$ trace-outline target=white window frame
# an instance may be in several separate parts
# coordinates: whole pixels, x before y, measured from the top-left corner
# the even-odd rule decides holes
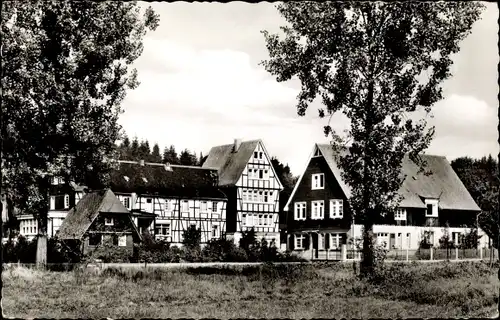
[[[70,203],[69,195],[67,194],[65,194],[64,197],[64,207],[65,209],[69,209]]]
[[[394,218],[397,221],[406,221],[407,219],[407,212],[405,208],[398,208],[395,213]]]
[[[127,246],[127,236],[125,235],[121,235],[120,237],[119,235],[118,242],[118,246],[123,247]]]
[[[306,214],[307,206],[307,202],[295,202],[294,209],[294,219],[298,221],[302,220],[306,220]]]
[[[301,234],[296,234],[294,238],[294,245],[295,249],[304,249],[304,247],[305,235]]]
[[[242,216],[241,223],[244,227],[245,226],[247,225],[247,214],[243,213],[242,212]]]
[[[126,208],[130,210],[131,198],[130,196],[124,196],[121,201],[122,203]]]
[[[187,200],[182,200],[181,203],[181,208],[180,208],[182,213],[189,213],[189,201]]]
[[[218,203],[217,201],[213,201],[212,204],[212,212],[218,212]]]
[[[208,211],[208,202],[206,201],[201,201],[200,204],[200,212],[205,213],[209,212]]]
[[[340,233],[331,233],[329,234],[330,238],[330,249],[339,249],[341,246],[342,234]]]
[[[212,238],[219,238],[219,230],[218,225],[212,225]]]
[[[330,202],[330,218],[335,219],[342,219],[343,217],[343,199],[331,199]]]
[[[411,233],[406,233],[406,246],[409,250],[411,247]]]
[[[325,234],[321,233],[318,233],[318,250],[324,250],[326,246],[326,239]]]
[[[55,196],[50,196],[50,200],[49,209],[51,210],[55,210]]]
[[[425,216],[428,217],[438,217],[438,210],[439,200],[437,199],[425,199],[425,206],[426,204],[425,212]],[[427,205],[432,205],[432,212],[429,216],[427,208],[429,206]]]
[[[325,181],[324,177],[324,173],[319,173],[315,174],[312,174],[311,183],[311,189],[313,190],[317,190],[324,189]]]
[[[105,225],[108,226],[112,226],[114,225],[114,221],[113,217],[105,217]]]
[[[313,220],[317,220],[324,219],[324,200],[314,200],[316,201],[311,201],[311,219]],[[317,210],[317,211],[314,210],[318,209]]]
[[[171,224],[169,223],[156,223],[155,229],[159,229],[160,233],[156,233],[157,230],[155,230],[155,235],[164,236],[162,237],[167,237],[171,236]],[[163,230],[167,230],[166,234],[163,234]]]

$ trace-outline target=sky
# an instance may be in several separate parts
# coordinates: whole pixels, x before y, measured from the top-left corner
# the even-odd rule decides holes
[[[144,36],[144,53],[133,63],[139,74],[140,86],[127,94],[122,106],[124,112],[120,117],[119,122],[128,136],[148,140],[151,146],[157,142],[162,149],[173,144],[178,152],[186,148],[197,154],[207,155],[212,146],[232,143],[236,138],[244,140],[262,139],[270,155],[289,165],[294,175],[299,175],[304,168],[315,143],[326,143],[330,140],[323,135],[323,127],[328,120],[318,118],[319,101],[312,103],[305,116],[298,116],[296,106],[300,85],[298,81],[278,82],[258,63],[269,58],[261,29],[274,33],[286,22],[278,13],[273,3],[263,2],[253,4],[244,2],[216,3],[156,3],[149,4],[160,16],[160,27]],[[474,24],[470,34],[461,44],[461,51],[453,58],[452,77],[443,83],[444,99],[437,103],[428,122],[436,127],[434,139],[425,153],[445,156],[450,160],[462,156],[478,157],[499,152],[497,127],[498,89],[498,9],[495,3],[485,3],[486,7],[481,19]],[[337,130],[348,129],[348,124],[342,116],[334,116],[330,125]]]

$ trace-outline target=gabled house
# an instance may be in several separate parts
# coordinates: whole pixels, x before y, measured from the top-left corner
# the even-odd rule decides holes
[[[65,241],[81,241],[83,252],[85,254],[90,252],[100,245],[105,243],[129,249],[132,254],[133,250],[133,243],[141,241],[141,236],[132,220],[131,214],[110,189],[89,191],[68,213],[57,233],[56,237]]]
[[[373,229],[379,243],[385,245],[387,249],[417,249],[423,236],[427,236],[432,245],[437,246],[446,226],[453,241],[458,242],[460,235],[465,233],[472,226],[476,226],[476,217],[480,210],[444,156],[420,155],[426,163],[425,172],[419,172],[419,167],[408,157],[403,158],[402,169],[405,179],[399,191],[403,198],[399,208],[395,214],[387,214],[378,220]],[[342,171],[336,163],[336,154],[330,144],[316,144],[309,158],[307,166],[301,175],[284,209],[287,213],[287,246],[289,250],[300,252],[306,257],[319,259],[326,256],[332,250],[337,250],[351,238],[362,238],[362,225],[350,209],[349,204],[351,190],[342,177]],[[488,241],[486,235],[480,230],[482,246]]]
[[[269,243],[274,242],[278,247],[280,243],[279,222],[279,196],[283,187],[276,174],[271,164],[271,159],[262,141],[260,140],[242,141],[236,138],[233,144],[223,145],[212,147],[203,165],[204,168],[215,168],[218,172],[219,178],[218,185],[228,197],[226,232],[238,244],[243,231],[255,230],[258,239],[265,238]]]
[[[132,212],[133,219],[141,234],[147,231],[158,239],[162,239],[175,245],[181,245],[183,238],[183,232],[192,225],[201,230],[201,240],[202,244],[214,239],[224,237],[226,229],[226,195],[218,188],[218,175],[216,170],[192,166],[172,165],[168,164],[127,161],[119,160],[115,169],[111,172],[110,186],[125,207]]]
[[[68,184],[64,183],[63,179],[58,177],[52,177],[49,192],[49,206],[47,226],[47,234],[49,237],[53,237],[60,227],[70,209],[75,206],[85,193],[85,187],[78,185],[73,182]],[[33,215],[20,212],[20,213],[17,217],[19,224],[19,234],[29,239],[33,239],[38,233],[38,222]]]

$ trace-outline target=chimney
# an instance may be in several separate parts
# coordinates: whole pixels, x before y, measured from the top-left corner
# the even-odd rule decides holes
[[[241,145],[241,141],[242,143],[241,139],[234,139],[234,141],[233,152],[237,152],[239,149]]]
[[[143,161],[142,158],[139,162],[140,165],[143,166],[145,165],[144,159]]]

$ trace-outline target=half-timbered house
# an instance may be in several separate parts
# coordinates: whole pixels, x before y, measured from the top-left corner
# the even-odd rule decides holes
[[[60,228],[56,234],[57,238],[66,241],[80,241],[83,253],[87,254],[103,244],[107,244],[125,248],[132,254],[133,252],[133,244],[141,241],[141,236],[132,220],[131,214],[110,189],[96,190],[86,193],[83,197],[68,213]]]
[[[242,232],[254,229],[258,239],[265,238],[269,243],[274,242],[278,247],[280,243],[279,222],[279,198],[280,192],[283,188],[271,164],[271,159],[262,141],[258,140],[246,141],[235,139],[233,144],[224,145],[212,147],[205,162],[201,165],[205,168],[215,168],[219,175],[219,186],[228,197],[226,232],[237,244],[242,236]]]
[[[218,187],[218,176],[216,170],[198,167],[166,164],[128,161],[118,161],[117,166],[111,173],[110,186],[125,207],[132,212],[133,219],[141,233],[147,231],[158,239],[162,239],[176,245],[181,245],[183,238],[183,232],[192,225],[201,230],[201,240],[202,244],[212,239],[224,236],[226,229],[226,196]]]
[[[70,209],[74,207],[78,203],[85,193],[84,187],[71,182],[67,184],[60,177],[53,177],[51,180],[51,185],[49,189],[49,206],[47,226],[47,235],[50,237],[54,236],[60,227],[67,215]],[[34,238],[38,233],[38,220],[30,214],[24,214],[21,212],[17,217],[19,224],[19,234],[29,239]]]
[[[476,226],[476,215],[481,211],[444,156],[420,155],[426,164],[424,171],[420,171],[418,166],[408,157],[403,158],[402,169],[405,179],[399,191],[403,199],[398,210],[392,214],[388,213],[376,221],[373,231],[379,243],[385,245],[387,249],[417,249],[423,236],[427,237],[434,246],[439,245],[439,240],[446,228],[455,242],[472,226]],[[336,162],[336,153],[330,144],[316,144],[300,177],[284,209],[287,213],[287,249],[301,253],[304,257],[315,259],[341,257],[338,253],[342,245],[347,243],[348,238],[362,238],[362,224],[351,211],[349,205],[351,190],[342,177],[342,172]],[[485,246],[488,240],[486,235],[480,230],[482,246]]]

